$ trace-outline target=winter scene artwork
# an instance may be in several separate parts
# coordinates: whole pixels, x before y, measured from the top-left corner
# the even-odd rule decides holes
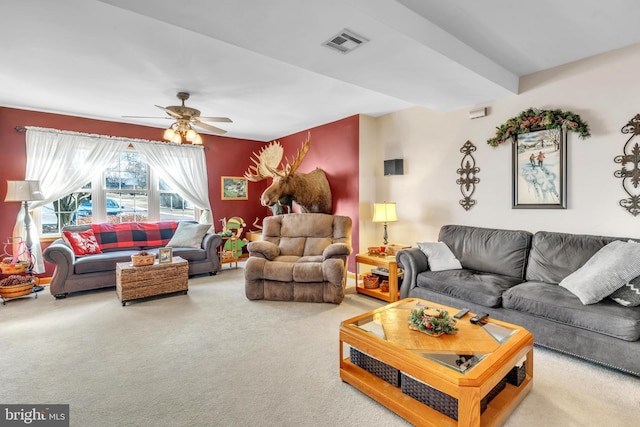
[[[566,140],[561,129],[544,129],[537,131],[519,134],[513,148],[513,170],[514,176],[513,187],[513,208],[552,208],[566,209],[566,184],[565,180],[566,160]]]

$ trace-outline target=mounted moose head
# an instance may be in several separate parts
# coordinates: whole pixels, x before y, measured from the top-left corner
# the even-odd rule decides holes
[[[326,213],[330,215],[332,208],[332,201],[331,190],[325,172],[318,168],[309,173],[300,173],[296,172],[305,155],[308,151],[311,143],[309,134],[306,141],[304,141],[301,148],[291,162],[285,157],[286,165],[279,169],[283,156],[283,148],[277,140],[264,147],[257,153],[253,153],[255,157],[251,159],[255,165],[250,165],[244,175],[250,181],[257,182],[269,178],[273,179],[272,184],[261,194],[261,205],[272,207],[290,203],[291,199],[301,207],[302,212]]]

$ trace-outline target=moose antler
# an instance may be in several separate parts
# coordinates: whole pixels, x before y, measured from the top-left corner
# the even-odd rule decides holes
[[[269,145],[262,147],[259,153],[253,153],[256,159],[252,158],[250,159],[256,166],[250,165],[244,175],[249,180],[253,182],[257,182],[265,179],[274,177],[273,170],[275,170],[282,160],[283,152],[283,148],[278,141],[272,141]]]
[[[287,176],[292,175],[297,169],[300,165],[302,161],[309,149],[311,143],[310,134],[309,132],[307,138],[302,144],[301,150],[300,148],[292,160],[291,162],[285,157],[286,165],[284,168],[277,170],[274,168],[269,167],[269,171],[274,175],[277,175],[283,178]]]
[[[310,148],[311,140],[309,131],[307,138],[302,144],[302,146],[291,161],[285,158],[286,164],[282,169],[277,169],[283,157],[283,148],[278,141],[273,141],[268,145],[264,147],[257,153],[252,153],[256,158],[251,158],[251,160],[256,166],[250,165],[244,175],[249,180],[255,182],[274,177],[279,176],[283,178],[294,173],[300,165],[304,157]]]

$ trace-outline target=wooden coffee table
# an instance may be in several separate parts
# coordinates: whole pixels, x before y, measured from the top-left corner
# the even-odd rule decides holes
[[[157,260],[154,264],[147,266],[133,266],[130,262],[116,263],[116,288],[117,294],[121,301],[123,306],[129,301],[158,295],[176,293],[178,292],[186,294],[188,291],[188,261],[178,256],[174,256],[171,263],[165,263],[159,264]]]
[[[340,331],[340,375],[342,380],[350,384],[412,423],[421,426],[491,426],[502,425],[531,389],[533,377],[533,336],[525,328],[491,319],[483,326],[471,324],[472,312],[457,322],[458,333],[434,337],[408,328],[408,318],[412,308],[426,307],[447,309],[451,315],[459,310],[411,297],[341,322]],[[349,357],[343,354],[348,347]]]

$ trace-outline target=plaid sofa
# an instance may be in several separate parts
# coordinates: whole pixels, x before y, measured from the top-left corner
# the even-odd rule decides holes
[[[167,245],[177,229],[178,222],[167,221],[146,223],[137,222],[113,224],[92,224],[64,227],[62,231],[84,232],[92,229],[102,253],[76,256],[68,242],[61,238],[54,241],[45,249],[43,254],[45,261],[55,264],[55,269],[50,286],[50,292],[57,298],[63,298],[72,292],[111,287],[115,287],[116,279],[116,263],[131,261],[131,255],[143,250],[157,254],[157,249]],[[204,237],[200,248],[173,248],[173,255],[181,257],[189,262],[189,275],[209,273],[216,274],[221,269],[218,254],[218,249],[222,242],[220,235],[207,233]]]

